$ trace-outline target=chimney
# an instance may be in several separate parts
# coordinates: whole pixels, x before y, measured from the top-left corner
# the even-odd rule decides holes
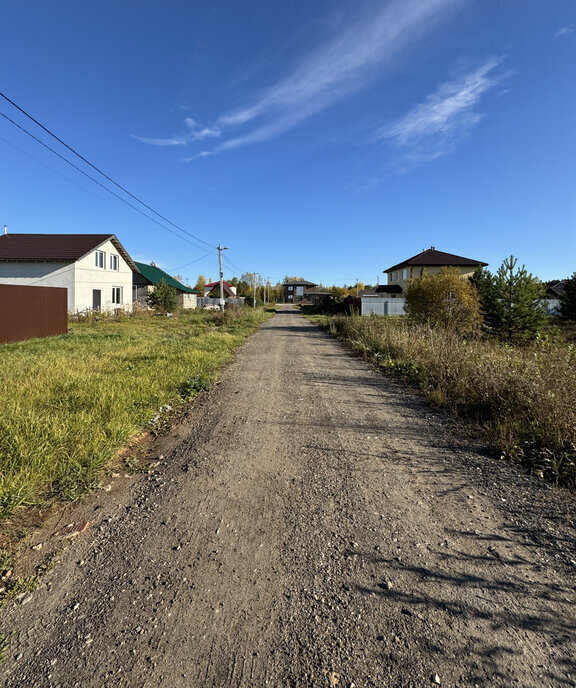
[[[8,231],[7,229],[7,225],[4,225],[4,235],[7,235]]]
[[[431,250],[435,250],[435,246],[431,246]]]

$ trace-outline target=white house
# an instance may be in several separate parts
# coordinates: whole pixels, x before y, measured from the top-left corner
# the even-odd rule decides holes
[[[89,310],[112,310],[121,308],[127,310],[132,309],[133,273],[139,270],[114,234],[10,234],[6,233],[0,237],[0,283],[39,286],[66,287],[68,291],[68,312],[73,313]]]

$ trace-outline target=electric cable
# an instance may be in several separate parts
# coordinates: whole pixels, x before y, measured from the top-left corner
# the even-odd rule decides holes
[[[25,133],[59,158],[112,195],[145,217],[159,226],[175,235],[180,239],[188,242],[198,248],[196,244],[186,237],[176,233],[173,229],[164,225],[154,218],[145,213],[145,212],[119,195],[63,156],[22,126],[13,120],[4,113],[0,111],[0,116],[2,117]]]
[[[129,196],[166,222],[197,241],[211,248],[215,248],[214,246],[194,235],[159,213],[109,176],[97,167],[56,135],[2,92],[0,92],[0,96],[47,133],[84,162]],[[15,122],[6,117],[10,121],[17,126]],[[92,177],[89,177],[95,181]]]

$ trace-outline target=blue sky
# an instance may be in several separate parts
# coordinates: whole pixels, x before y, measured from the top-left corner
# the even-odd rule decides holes
[[[227,246],[224,277],[252,270],[276,282],[287,274],[326,284],[375,283],[384,269],[429,247],[484,261],[494,270],[511,252],[542,280],[566,277],[576,270],[576,3],[572,0],[375,0],[256,1],[102,0],[98,2],[3,0],[0,11],[3,30],[0,91],[129,191],[202,242],[197,242],[157,218],[170,232],[142,216],[71,167],[0,116],[0,223],[13,232],[114,232],[136,261],[150,262],[195,281],[199,273],[217,279],[217,243]],[[0,111],[126,199],[136,204],[0,98]]]

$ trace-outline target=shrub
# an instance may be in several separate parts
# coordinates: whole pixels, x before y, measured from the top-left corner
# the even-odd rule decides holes
[[[469,333],[477,331],[481,322],[481,316],[478,296],[474,288],[467,279],[462,278],[460,272],[455,268],[443,267],[440,273],[432,275],[424,274],[410,283],[406,296],[406,310],[410,318],[416,322],[428,324],[434,327],[441,327],[462,333]]]

